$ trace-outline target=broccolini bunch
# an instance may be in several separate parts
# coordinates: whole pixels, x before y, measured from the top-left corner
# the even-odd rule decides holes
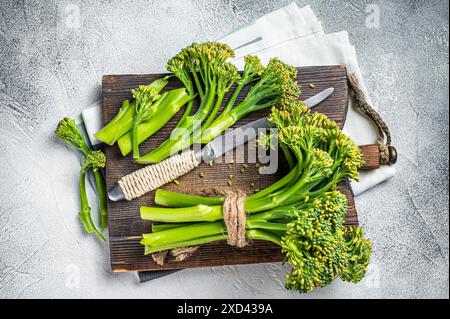
[[[346,281],[357,282],[362,279],[366,271],[371,253],[371,242],[365,239],[361,228],[344,226],[345,214],[347,210],[347,198],[336,190],[336,183],[347,178],[358,179],[358,168],[364,163],[359,147],[338,128],[336,123],[319,113],[312,113],[303,103],[290,98],[281,99],[279,108],[273,108],[269,118],[278,129],[275,133],[261,137],[262,144],[269,146],[276,138],[292,165],[290,172],[278,181],[266,188],[245,198],[244,209],[247,214],[246,225],[246,237],[250,240],[264,240],[273,242],[279,245],[286,256],[286,260],[292,267],[292,271],[286,278],[286,287],[302,292],[310,291],[316,287],[322,287],[330,283],[334,278],[339,277]],[[176,193],[159,189],[155,196],[155,203],[173,208],[151,207],[141,207],[141,217],[146,220],[164,222],[168,224],[155,225],[152,233],[144,234],[141,242],[145,247],[145,253],[152,253],[164,250],[193,245],[198,245],[227,238],[227,230],[223,221],[222,198],[196,196]]]

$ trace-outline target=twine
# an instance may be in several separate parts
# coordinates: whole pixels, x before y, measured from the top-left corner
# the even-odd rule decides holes
[[[164,265],[165,259],[167,255],[168,251],[166,250],[164,251],[157,252],[152,254],[152,258],[156,263],[156,264],[161,266]]]
[[[229,245],[241,248],[248,244],[246,237],[246,214],[244,208],[244,204],[245,194],[239,189],[234,191],[228,190],[221,190],[218,192],[224,195],[223,212],[223,217],[225,225],[227,229],[227,242]]]
[[[214,189],[215,194],[220,194],[224,196],[223,209],[222,207],[223,214],[223,218],[227,231],[227,244],[233,246],[241,248],[249,244],[246,237],[246,214],[244,208],[245,193],[238,189],[234,191],[228,190],[220,190]],[[170,254],[174,257],[177,262],[184,260],[190,256],[198,250],[200,246],[191,246],[187,247],[183,247],[170,250]],[[164,251],[152,254],[153,260],[159,265],[163,265],[168,251]]]
[[[200,165],[196,158],[194,151],[190,150],[169,158],[157,164],[147,166],[121,178],[118,182],[127,200],[139,197],[173,180],[178,177],[183,175]]]
[[[183,261],[198,250],[200,246],[191,246],[187,247],[184,247],[172,249],[170,252],[172,256],[174,256],[176,261]]]
[[[367,101],[364,93],[355,74],[351,74],[348,79],[350,86],[354,93],[354,98],[355,106],[367,117],[372,121],[373,121],[377,128],[377,144],[379,145],[380,155],[380,162],[382,165],[391,164],[395,163],[396,158],[391,158],[391,134],[389,129],[387,125],[378,113],[369,105]]]

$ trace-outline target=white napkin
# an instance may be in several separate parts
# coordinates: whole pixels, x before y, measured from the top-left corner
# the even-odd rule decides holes
[[[355,48],[351,45],[347,31],[329,34],[324,34],[322,26],[309,6],[299,8],[294,2],[287,6],[274,11],[239,29],[217,40],[228,44],[236,51],[236,57],[233,61],[239,69],[243,69],[243,57],[247,54],[254,54],[260,57],[264,65],[272,57],[278,57],[287,63],[298,66],[345,64],[349,73],[355,73],[370,104],[370,98],[362,77],[359,67]],[[374,124],[356,111],[350,101],[349,109],[344,129],[344,132],[350,136],[360,145],[376,143],[376,130]],[[356,196],[395,175],[395,168],[391,166],[383,166],[376,170],[360,173],[361,182],[352,182],[353,191]],[[101,128],[102,122],[100,104],[82,111],[82,115],[92,146],[101,143],[93,134]]]
[[[81,116],[83,120],[86,130],[86,131],[92,146],[99,145],[103,142],[96,138],[94,134],[101,129],[103,125],[102,106],[101,99],[91,105],[86,109],[82,111]]]
[[[233,46],[238,46],[240,36],[245,40],[240,43],[249,43],[239,47],[237,57],[234,62],[238,68],[243,69],[243,56],[247,54],[254,54],[260,57],[263,63],[267,63],[271,57],[278,57],[285,62],[297,66],[345,64],[349,73],[355,73],[367,98],[368,102],[372,104],[359,67],[355,48],[351,45],[347,31],[329,34],[324,34],[320,24],[309,6],[300,9],[293,3],[260,18],[250,25],[218,40]],[[344,132],[350,136],[360,145],[376,143],[376,129],[372,122],[355,110],[351,100],[344,128]],[[393,176],[395,172],[394,166],[383,166],[376,170],[361,172],[359,182],[352,181],[352,189],[356,196]],[[249,41],[247,31],[251,36],[255,41]],[[283,29],[277,29],[281,24]],[[298,24],[292,21],[300,21]],[[291,28],[296,28],[295,32]]]

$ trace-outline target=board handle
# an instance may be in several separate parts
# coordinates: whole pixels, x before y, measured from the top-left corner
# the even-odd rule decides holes
[[[376,144],[368,144],[366,145],[361,145],[359,146],[361,150],[365,163],[360,169],[363,170],[371,170],[379,168],[381,165],[381,158],[380,145]],[[397,160],[397,152],[394,146],[389,146],[389,165],[395,164]]]

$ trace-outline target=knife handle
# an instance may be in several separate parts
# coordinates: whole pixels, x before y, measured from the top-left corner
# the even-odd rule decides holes
[[[360,145],[361,152],[365,162],[361,169],[364,170],[371,170],[379,168],[382,165],[391,165],[396,163],[397,159],[397,153],[396,148],[390,145],[388,149],[389,153],[389,163],[382,163],[381,157],[380,146],[377,144],[370,144],[366,145]]]
[[[190,150],[169,158],[156,164],[147,166],[123,177],[118,182],[118,183],[123,192],[125,199],[130,200],[141,196],[179,177],[184,175],[192,170],[199,165],[200,162],[196,159],[194,151]]]

